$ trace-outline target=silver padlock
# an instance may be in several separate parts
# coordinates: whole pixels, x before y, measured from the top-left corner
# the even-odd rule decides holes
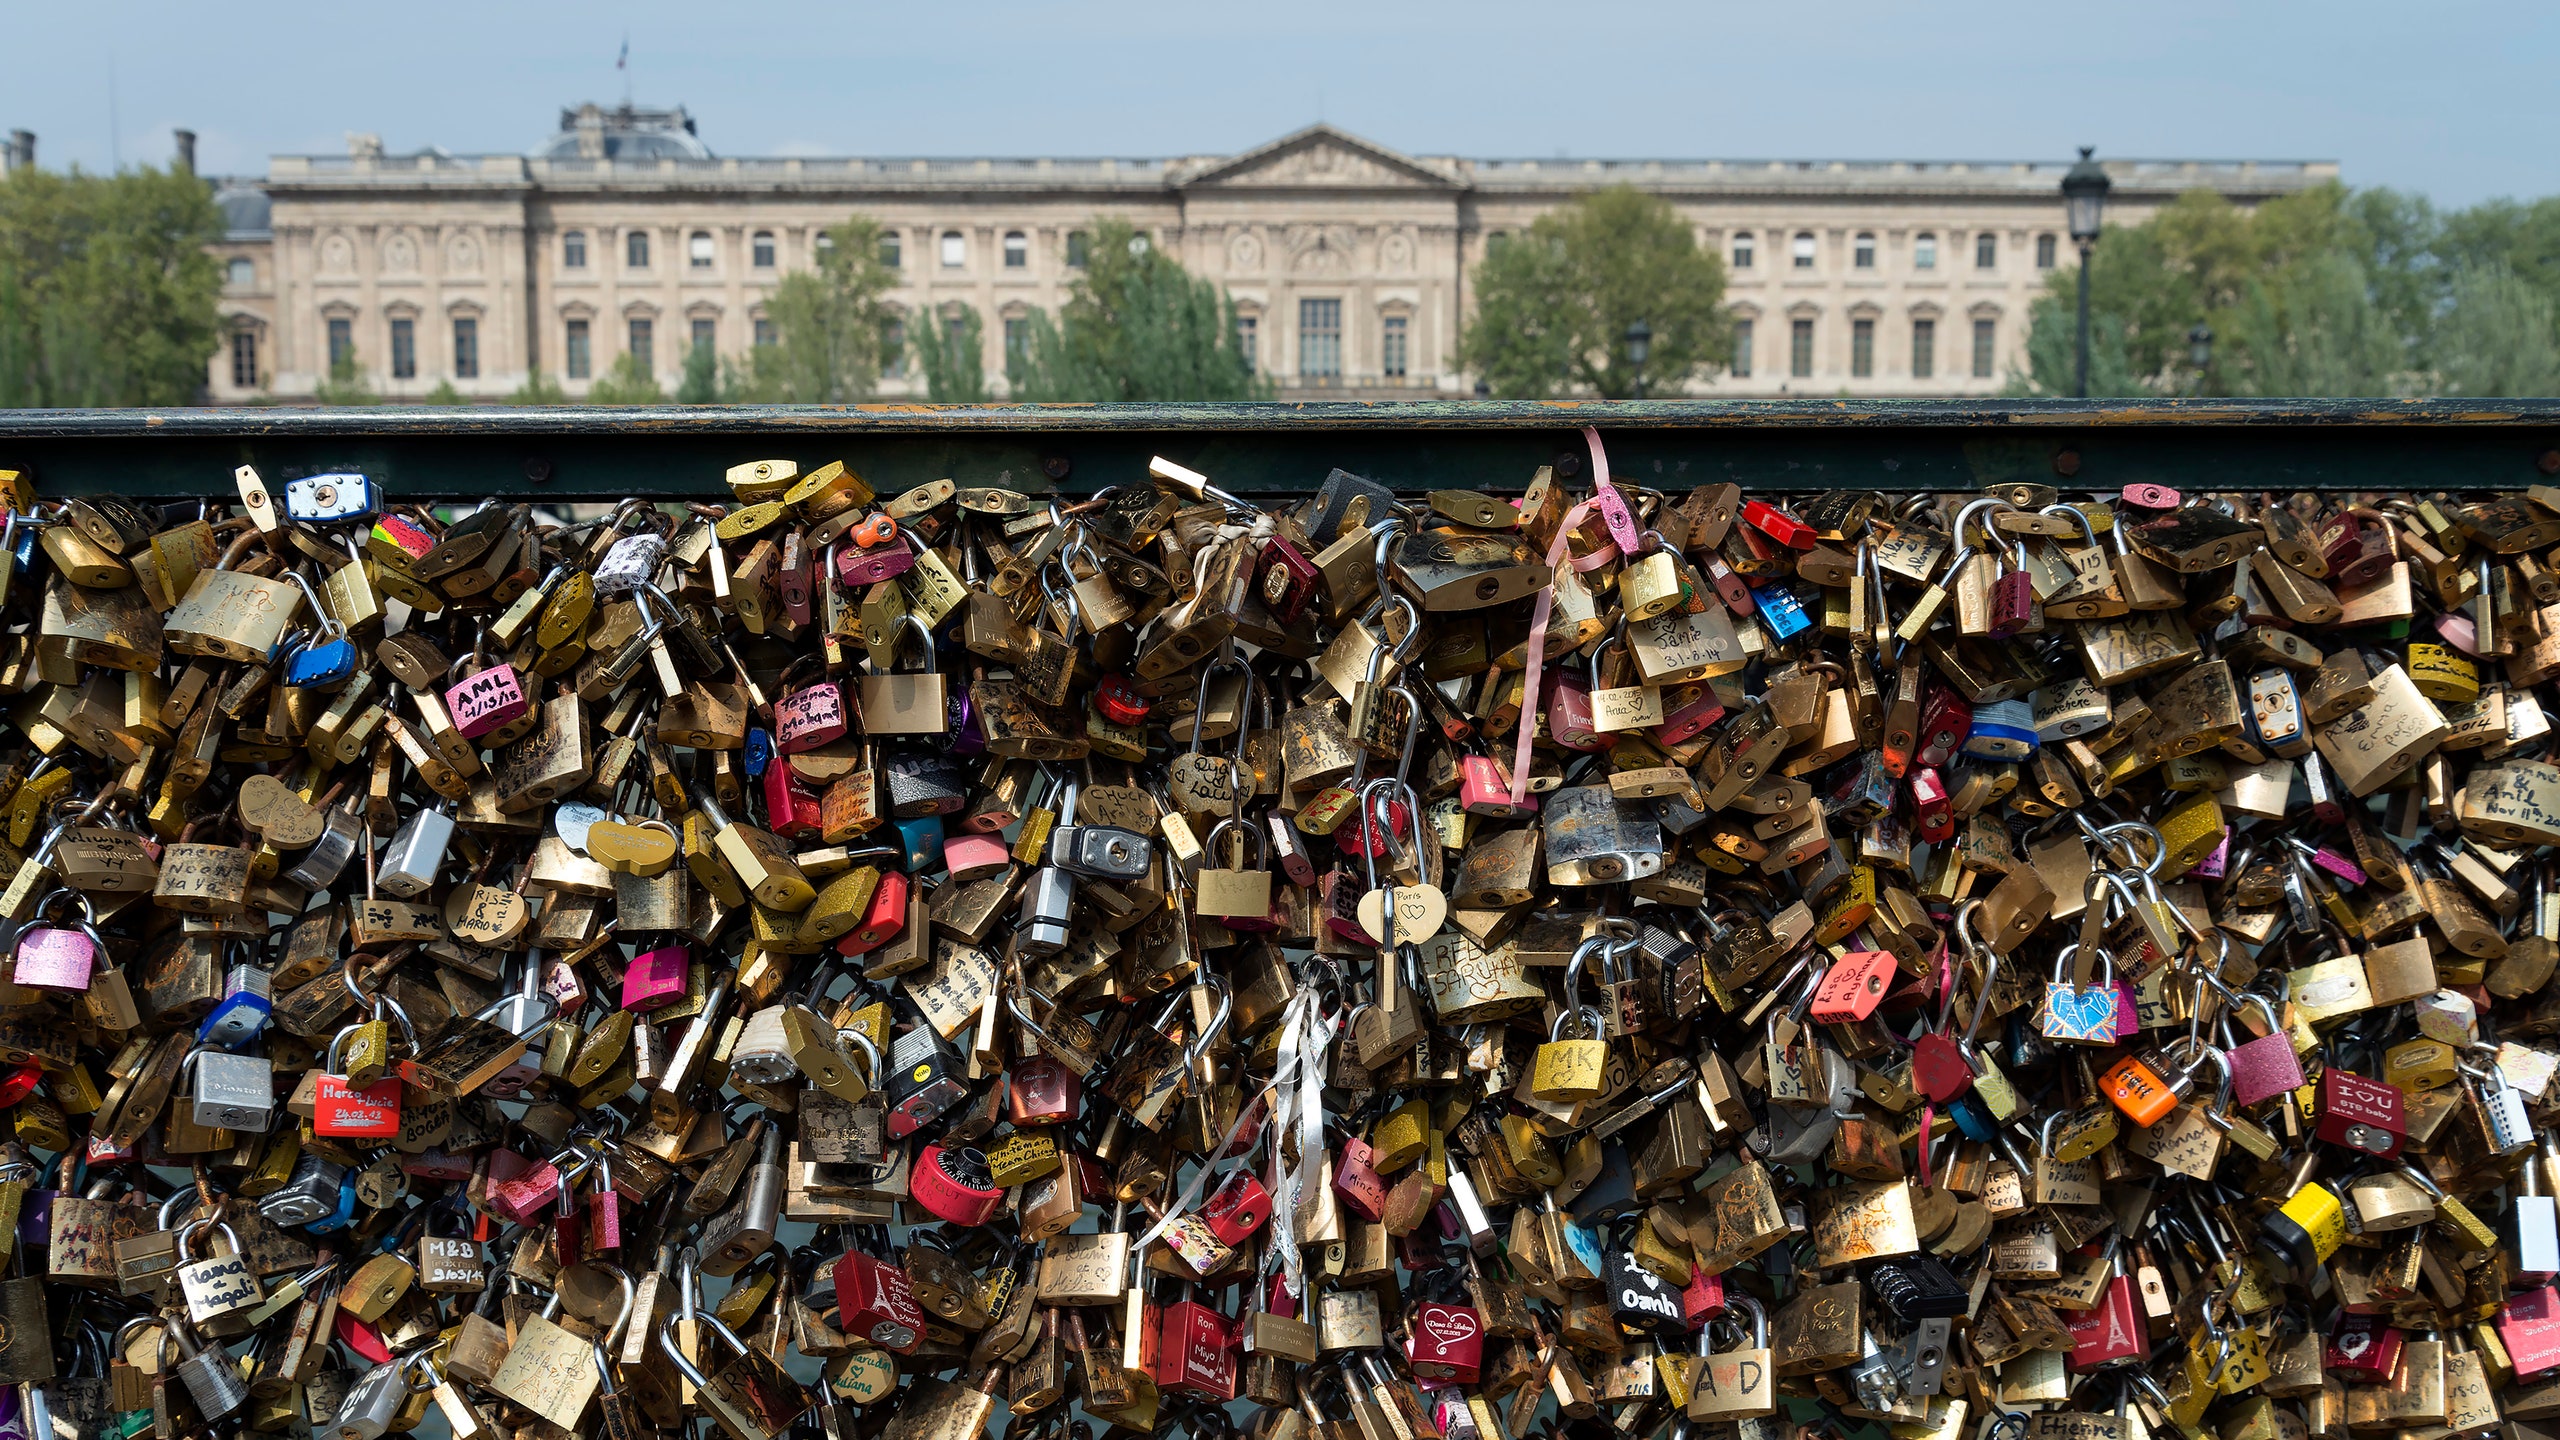
[[[593,582],[596,595],[611,598],[627,597],[653,583],[665,554],[665,540],[652,531],[622,536],[615,541],[595,568]]]
[[[1017,915],[1015,941],[1022,954],[1038,956],[1055,954],[1066,948],[1077,877],[1053,864],[1045,864],[1036,869],[1023,889]]]
[[[1610,884],[1648,878],[1660,872],[1665,864],[1665,845],[1659,820],[1645,807],[1619,802],[1606,785],[1560,788],[1547,797],[1545,822],[1546,878],[1550,884],[1565,886]]]
[[[200,1219],[189,1223],[181,1233],[177,1252],[182,1258],[190,1255],[196,1242],[210,1231],[218,1231],[229,1244],[232,1253],[201,1259],[185,1259],[174,1271],[191,1323],[215,1334],[235,1327],[215,1328],[223,1317],[253,1309],[266,1298],[230,1226]],[[245,1314],[236,1330],[246,1332]]]
[[[790,1053],[784,1022],[786,1007],[778,1004],[765,1007],[748,1018],[731,1050],[730,1073],[734,1077],[756,1085],[777,1085],[795,1078],[800,1072]]]
[[[323,524],[371,515],[379,510],[380,495],[370,477],[355,473],[331,473],[289,480],[286,490],[286,510],[291,519],[308,524]]]
[[[557,1002],[537,987],[545,965],[545,951],[531,950],[522,964],[519,992],[503,997],[476,1013],[473,1018],[493,1023],[520,1037],[530,1037],[552,1019]],[[523,1053],[483,1085],[484,1092],[499,1098],[513,1098],[540,1077],[542,1052],[529,1044]]]
[[[258,1200],[259,1215],[274,1225],[288,1229],[307,1225],[334,1214],[348,1168],[306,1150],[300,1155],[285,1185]]]
[[[350,1388],[332,1423],[336,1440],[381,1440],[411,1393],[405,1362],[395,1359],[375,1365]]]
[[[1060,821],[1053,830],[1048,843],[1048,863],[1072,874],[1113,881],[1128,881],[1146,877],[1153,862],[1153,841],[1146,835],[1122,827],[1073,824],[1081,784],[1069,782],[1057,811]]]
[[[705,1224],[699,1242],[701,1274],[722,1277],[733,1275],[772,1245],[784,1195],[780,1126],[767,1125],[760,1140],[757,1156],[735,1203]]]
[[[387,843],[379,857],[375,884],[379,893],[403,900],[409,900],[432,889],[456,827],[445,803],[415,811]]]
[[[356,854],[363,839],[363,828],[354,811],[343,805],[334,805],[324,812],[325,827],[322,836],[305,850],[298,862],[280,874],[278,878],[307,892],[317,892],[331,888]]]
[[[182,1357],[174,1369],[200,1413],[208,1421],[219,1420],[237,1411],[249,1397],[248,1388],[228,1353],[220,1348],[205,1350],[184,1321],[172,1319],[163,1330],[163,1365],[168,1345],[174,1342]]]
[[[2521,1193],[2514,1197],[2507,1235],[2514,1261],[2514,1276],[2519,1283],[2539,1285],[2560,1274],[2560,1203],[2549,1192],[2545,1168],[2560,1164],[2560,1140],[2545,1136],[2541,1154],[2523,1165]]]
[[[2536,1140],[2523,1094],[2508,1084],[2504,1073],[2495,1063],[2484,1068],[2461,1066],[2464,1073],[2481,1082],[2480,1098],[2488,1137],[2493,1153],[2502,1156],[2511,1155],[2535,1146]]]
[[[271,1123],[274,1105],[272,1063],[264,1057],[237,1054],[198,1046],[182,1060],[181,1071],[193,1066],[192,1111],[194,1123],[207,1127],[263,1134]]]

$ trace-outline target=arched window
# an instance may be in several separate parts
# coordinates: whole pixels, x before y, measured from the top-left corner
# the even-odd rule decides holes
[[[626,265],[634,269],[644,269],[650,266],[650,244],[648,232],[642,230],[633,230],[626,233]]]
[[[1938,237],[1932,232],[1921,232],[1914,239],[1913,262],[1916,270],[1931,270],[1936,267],[1938,256]]]
[[[1741,270],[1753,268],[1756,256],[1756,244],[1753,232],[1739,232],[1733,237],[1731,251],[1731,264],[1734,269]]]
[[[715,257],[715,243],[709,231],[693,231],[688,238],[688,258],[690,267],[696,269],[712,268]]]
[[[584,269],[587,264],[587,236],[583,231],[573,230],[564,233],[562,237],[562,264],[564,269]]]
[[[776,262],[776,246],[773,231],[757,231],[752,238],[752,263],[755,268],[764,269],[774,268]]]
[[[1876,235],[1870,232],[1862,232],[1855,236],[1853,248],[1853,268],[1865,270],[1876,268]]]
[[[1817,242],[1813,232],[1796,232],[1791,243],[1792,267],[1801,270],[1814,268],[1817,254]]]
[[[1025,232],[1013,231],[1005,234],[1003,241],[1003,266],[1009,269],[1022,269],[1028,266],[1028,240]]]
[[[939,243],[940,264],[944,269],[962,268],[966,262],[966,242],[963,233],[954,229],[942,233]]]

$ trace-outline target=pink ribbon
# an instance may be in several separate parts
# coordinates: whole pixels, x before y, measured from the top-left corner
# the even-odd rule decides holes
[[[1517,729],[1517,741],[1510,781],[1510,803],[1516,807],[1524,802],[1528,791],[1535,717],[1540,696],[1545,640],[1553,603],[1553,585],[1540,590],[1536,599],[1524,659],[1524,694]],[[1625,506],[1610,481],[1604,447],[1594,426],[1582,430],[1592,457],[1595,496],[1568,509],[1544,558],[1551,570],[1566,562],[1571,535],[1605,495],[1623,512]],[[1620,550],[1614,542],[1586,557],[1570,562],[1577,572],[1587,572],[1616,559]]]

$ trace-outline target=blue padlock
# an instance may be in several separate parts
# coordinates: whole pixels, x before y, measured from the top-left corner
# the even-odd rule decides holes
[[[1754,596],[1759,612],[1760,621],[1776,640],[1786,640],[1806,630],[1811,622],[1801,602],[1789,586],[1781,583],[1755,589]]]
[[[230,1049],[258,1035],[272,1014],[270,974],[254,965],[232,966],[225,978],[225,996],[201,1023],[197,1038],[200,1044]]]
[[[310,1234],[323,1235],[349,1228],[353,1223],[356,1207],[355,1179],[351,1173],[342,1179],[337,1205],[332,1213],[308,1224],[305,1228]]]
[[[746,777],[751,780],[760,779],[773,755],[773,743],[769,732],[760,726],[748,730],[742,761],[742,768]]]
[[[1964,754],[1999,762],[2023,762],[2037,750],[2038,742],[2031,705],[2026,699],[2008,699],[1979,705],[1974,708],[1970,732],[1963,747]]]
[[[923,875],[941,866],[944,842],[944,829],[941,815],[922,816],[895,820],[905,857],[905,869],[909,875]]]
[[[332,617],[307,579],[297,572],[288,571],[285,576],[303,593],[321,627],[319,640],[302,643],[289,657],[281,680],[288,688],[331,688],[344,685],[355,673],[359,657],[343,626]]]
[[[355,473],[329,473],[289,481],[286,490],[286,511],[293,520],[309,524],[324,524],[370,516],[380,508],[377,489],[368,477]]]

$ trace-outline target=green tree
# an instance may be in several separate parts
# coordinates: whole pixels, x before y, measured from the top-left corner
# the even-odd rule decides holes
[[[695,344],[687,350],[683,373],[675,397],[676,403],[696,405],[722,403],[724,399],[720,359],[709,344]]]
[[[754,346],[737,373],[736,398],[774,403],[842,404],[860,400],[872,393],[882,366],[886,328],[894,321],[882,298],[898,277],[880,258],[881,231],[876,222],[857,216],[829,229],[822,238],[815,269],[786,274],[766,302],[766,315],[777,331],[775,344]]]
[[[418,402],[428,406],[460,406],[467,403],[466,398],[455,388],[450,379],[444,379]]]
[[[2235,393],[2260,396],[2389,395],[2409,387],[2408,348],[2385,309],[2375,301],[2365,267],[2352,255],[2342,251],[2314,256],[2253,285],[2233,316],[2231,344],[2236,353],[2229,386]]]
[[[2451,298],[2434,332],[2434,377],[2443,394],[2463,396],[2544,396],[2560,394],[2560,337],[2553,300],[2504,265],[2495,262],[2458,271],[2450,281]]]
[[[662,403],[665,396],[650,369],[633,354],[626,351],[590,389],[588,403],[599,405],[636,405]]]
[[[19,169],[0,182],[0,407],[182,405],[196,402],[205,388],[207,361],[217,347],[218,267],[206,248],[221,235],[221,219],[205,182],[173,167],[124,170],[112,176]]]
[[[1665,199],[1621,186],[1584,195],[1490,251],[1478,273],[1476,312],[1459,339],[1458,364],[1482,377],[1499,397],[1633,396],[1636,374],[1626,352],[1626,331],[1638,319],[1653,333],[1643,375],[1647,394],[1676,395],[1693,379],[1724,368],[1732,351],[1732,321],[1724,306],[1725,272],[1718,256],[1699,247],[1691,228]]]
[[[1006,360],[1014,399],[1067,402],[1247,400],[1267,397],[1270,386],[1253,373],[1239,346],[1233,305],[1215,284],[1192,277],[1178,262],[1156,250],[1124,220],[1098,220],[1087,248],[1087,263],[1054,322],[1044,311],[1031,314],[1023,352]]]
[[[539,367],[530,371],[525,381],[507,397],[507,404],[522,406],[564,405],[569,402],[566,392]]]
[[[983,361],[984,330],[980,314],[972,307],[961,304],[949,316],[921,312],[908,330],[907,343],[925,376],[930,400],[944,403],[982,403],[992,398]]]
[[[325,406],[360,406],[377,404],[381,401],[351,346],[347,351],[335,357],[330,364],[328,376],[315,387],[315,398]]]

